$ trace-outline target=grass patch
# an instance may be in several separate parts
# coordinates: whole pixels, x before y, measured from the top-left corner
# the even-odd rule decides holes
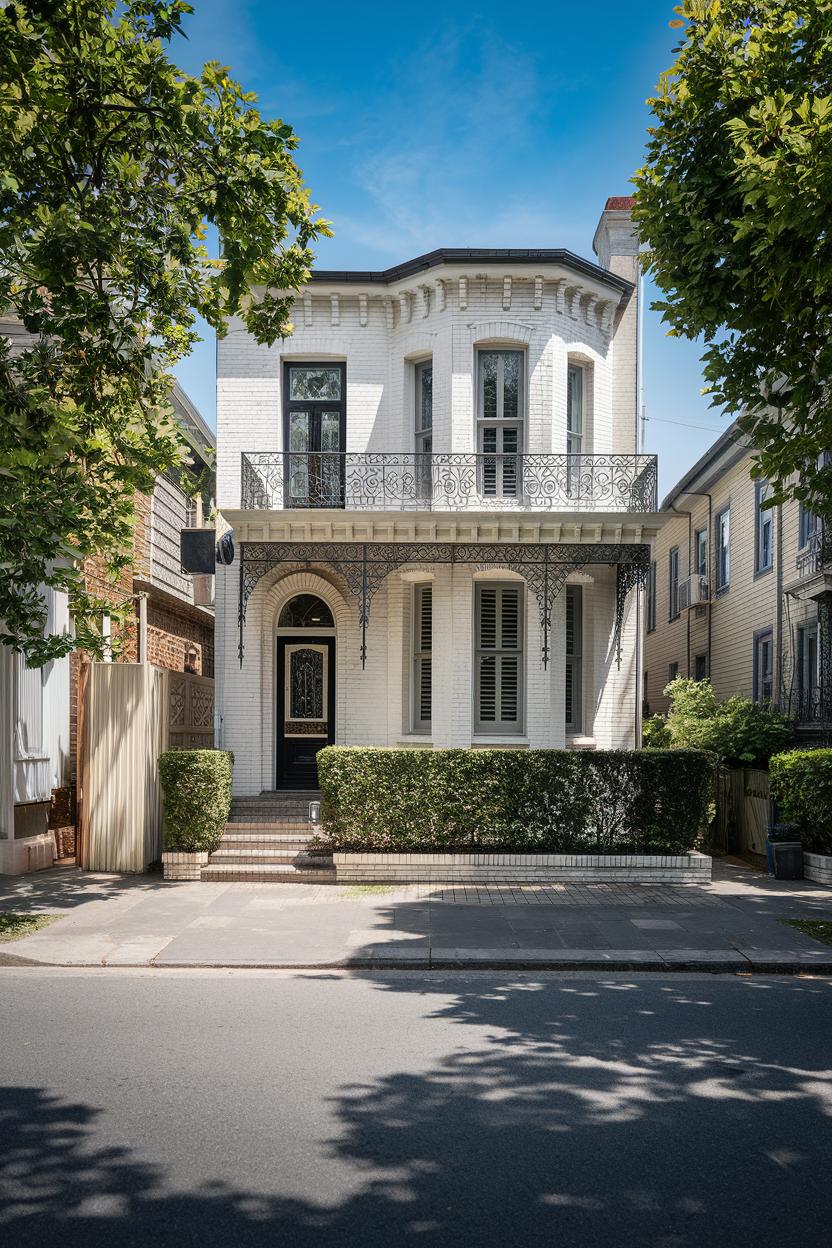
[[[787,920],[787,924],[824,944],[832,945],[832,921],[812,920]]]
[[[396,891],[400,886],[396,885],[374,884],[359,885],[346,887],[342,890],[341,895],[346,897],[384,894]]]
[[[23,914],[11,912],[0,912],[0,943],[6,943],[18,940],[30,935],[37,931],[49,926],[62,916],[55,914]]]

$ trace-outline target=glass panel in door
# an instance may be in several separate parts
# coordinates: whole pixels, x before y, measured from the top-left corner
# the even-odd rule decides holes
[[[333,507],[340,506],[342,494],[341,486],[342,476],[342,462],[340,439],[341,421],[340,410],[325,410],[320,412],[320,447],[321,455],[318,463],[320,504]]]
[[[286,648],[285,663],[284,715],[283,732],[284,737],[327,737],[327,650],[325,646],[315,645],[293,645]]]
[[[309,497],[309,452],[311,448],[313,414],[311,410],[292,410],[289,414],[289,459],[286,476],[289,505],[306,504]]]

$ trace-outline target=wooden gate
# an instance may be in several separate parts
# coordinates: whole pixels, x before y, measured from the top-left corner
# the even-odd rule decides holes
[[[214,744],[214,678],[170,671],[168,675],[168,749],[211,749]]]
[[[729,853],[766,855],[766,834],[772,818],[769,791],[769,775],[767,771],[752,768],[736,769],[719,768],[717,784],[717,809],[716,832],[714,848]]]
[[[160,857],[162,832],[162,798],[158,770],[158,755],[166,749],[213,748],[214,681],[210,678],[169,671],[147,664],[83,662],[79,670],[78,775],[78,863],[87,870],[141,872]]]

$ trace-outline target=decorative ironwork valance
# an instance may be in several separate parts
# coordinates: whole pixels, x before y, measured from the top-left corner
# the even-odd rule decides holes
[[[366,634],[372,599],[388,575],[407,564],[431,565],[440,564],[481,565],[507,568],[523,577],[537,598],[542,635],[542,653],[544,668],[548,666],[552,606],[570,573],[589,564],[606,564],[617,568],[614,644],[619,665],[621,657],[621,635],[626,597],[634,586],[644,584],[649,564],[649,546],[642,544],[605,543],[587,544],[455,543],[243,542],[239,548],[239,658],[242,665],[244,650],[244,627],[247,603],[261,578],[274,568],[291,565],[330,567],[339,574],[357,605],[362,634],[360,654],[363,668],[367,657]]]

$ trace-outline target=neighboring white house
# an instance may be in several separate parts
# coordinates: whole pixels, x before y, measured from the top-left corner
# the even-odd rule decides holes
[[[259,346],[238,322],[218,344],[218,506],[228,533],[221,545],[216,588],[217,743],[235,752],[235,792],[315,788],[314,753],[326,743],[434,747],[634,747],[640,738],[638,591],[662,517],[656,511],[656,460],[636,453],[638,378],[637,244],[627,198],[608,200],[594,239],[597,265],[562,250],[440,250],[382,272],[317,272],[295,303],[293,335],[273,348]]]

